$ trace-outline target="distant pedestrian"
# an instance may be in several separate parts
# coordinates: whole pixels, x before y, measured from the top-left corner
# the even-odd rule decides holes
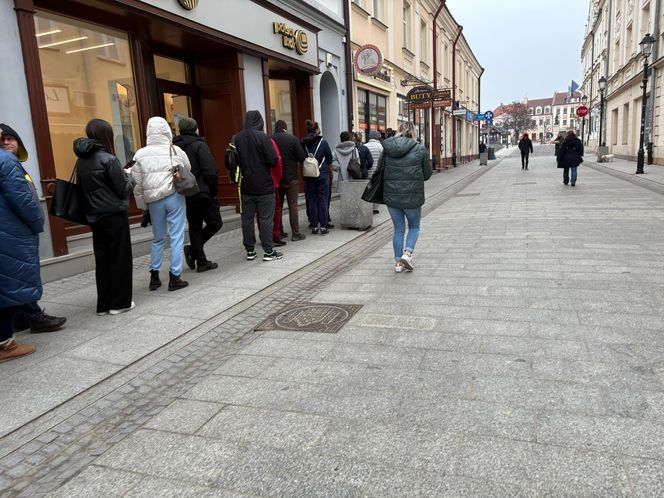
[[[375,130],[371,130],[369,133],[369,141],[365,145],[371,154],[373,163],[371,168],[368,171],[368,178],[372,177],[376,169],[381,155],[383,151],[383,147],[380,141],[380,134]],[[373,203],[373,213],[378,215],[379,211],[378,204]]]
[[[152,117],[147,122],[146,146],[138,150],[134,157],[135,163],[131,170],[136,182],[134,192],[136,203],[139,209],[148,209],[151,217],[153,236],[151,249],[150,278],[149,288],[152,292],[161,286],[159,272],[162,264],[165,240],[168,231],[170,242],[169,291],[175,291],[188,286],[188,282],[181,279],[183,264],[184,233],[186,221],[186,202],[184,196],[176,192],[173,180],[174,166],[177,161],[186,168],[191,169],[188,157],[182,149],[172,144],[172,131],[166,120],[160,117]]]
[[[36,299],[35,301],[23,304],[14,318],[14,324],[16,332],[29,328],[33,333],[50,332],[61,329],[64,325],[67,319],[63,317],[50,316],[41,308]],[[7,152],[14,155],[17,160],[22,163],[28,160],[28,153],[18,133],[7,124],[0,123],[0,146]],[[37,199],[36,189],[30,177],[21,164],[20,168],[26,178],[29,182],[29,186],[34,192]],[[37,248],[36,260],[37,268],[39,268],[39,240],[37,236],[36,240]]]
[[[0,149],[0,362],[6,361],[30,354],[36,350],[35,346],[18,344],[13,338],[15,316],[25,307],[37,302],[42,296],[39,259],[39,233],[43,231],[44,218],[34,184],[14,155]]]
[[[181,135],[174,137],[173,143],[179,147],[186,153],[190,163],[192,172],[196,178],[199,188],[199,193],[186,198],[186,215],[188,220],[190,244],[183,246],[185,261],[190,268],[202,272],[218,268],[218,263],[208,260],[204,248],[205,243],[221,229],[223,224],[219,209],[217,164],[205,139],[198,134],[198,124],[194,119],[187,117],[179,119],[178,126]]]
[[[309,207],[309,213],[310,223],[312,227],[312,234],[319,234],[324,235],[328,234],[329,224],[329,202],[330,176],[326,173],[333,160],[332,154],[327,141],[322,138],[317,123],[307,119],[306,124],[307,136],[301,141],[306,153],[314,156],[318,163],[320,170],[320,175],[317,177],[304,177],[305,193]],[[351,142],[353,149],[355,142]]]
[[[413,254],[419,234],[421,214],[421,206],[425,203],[424,182],[432,176],[432,169],[426,149],[414,139],[416,128],[412,122],[400,124],[397,136],[383,140],[385,160],[383,191],[383,199],[388,208],[394,226],[393,247],[396,264],[394,269],[397,273],[413,270]],[[406,219],[408,223],[408,233],[404,243]]]
[[[132,301],[133,261],[128,214],[129,200],[137,180],[125,172],[119,160],[114,154],[113,129],[109,122],[99,119],[93,119],[85,126],[86,137],[79,138],[74,141],[73,148],[77,157],[76,168],[79,183],[82,187],[87,203],[88,210],[86,216],[92,230],[97,296],[96,311],[98,315],[117,314],[131,310],[136,304]]]
[[[303,146],[297,138],[288,131],[286,122],[282,120],[278,120],[275,125],[275,131],[273,138],[280,152],[282,161],[282,174],[278,189],[278,205],[283,206],[284,198],[287,200],[289,212],[289,220],[291,232],[291,241],[297,241],[303,240],[307,237],[300,231],[298,207],[299,181],[297,172],[298,164],[303,162],[306,156]],[[282,229],[279,238],[288,236]],[[321,174],[327,174],[327,168],[321,169]]]
[[[257,256],[255,249],[256,240],[254,219],[258,210],[260,219],[259,228],[259,237],[264,252],[262,261],[271,261],[283,258],[283,254],[275,250],[273,246],[273,232],[275,205],[275,184],[271,170],[278,166],[279,160],[273,141],[264,132],[264,120],[259,110],[251,110],[246,113],[244,128],[233,137],[232,141],[236,147],[239,167],[242,175],[241,188],[243,247],[245,247],[247,260],[254,260]]]
[[[362,132],[355,132],[354,135],[356,147],[358,151],[360,159],[360,163],[362,175],[362,179],[368,179],[368,172],[373,166],[374,162],[373,157],[370,151],[362,141]]]
[[[533,152],[533,146],[532,142],[529,137],[528,133],[524,133],[522,137],[518,143],[518,148],[520,149],[521,155],[522,169],[528,170],[529,158],[529,154]]]
[[[563,183],[567,186],[569,182],[573,188],[577,180],[577,167],[583,162],[584,148],[583,143],[576,135],[573,130],[569,130],[566,135],[565,139],[561,144],[558,156],[558,168],[563,168]],[[571,169],[571,178],[570,176]]]

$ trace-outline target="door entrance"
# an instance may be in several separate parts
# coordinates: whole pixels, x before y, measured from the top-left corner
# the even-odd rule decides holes
[[[195,110],[197,102],[197,98],[195,88],[190,85],[161,80],[157,80],[159,91],[159,95],[160,115],[164,117],[168,123],[174,136],[179,134],[178,122],[181,118],[190,117],[196,119]]]

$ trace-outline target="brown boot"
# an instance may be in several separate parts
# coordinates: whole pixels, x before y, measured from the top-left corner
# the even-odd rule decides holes
[[[8,343],[0,346],[0,363],[31,354],[35,351],[36,347],[32,345],[21,345],[17,344],[15,340],[11,339]]]

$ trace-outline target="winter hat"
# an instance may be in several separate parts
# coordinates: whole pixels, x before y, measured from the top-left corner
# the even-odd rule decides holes
[[[371,130],[369,133],[369,139],[376,139],[376,140],[380,139],[380,135],[378,131],[376,130]]]
[[[1,122],[0,124],[1,135],[8,135],[13,137],[17,140],[18,144],[17,158],[19,162],[25,162],[28,158],[28,153],[20,137],[13,128]]]
[[[181,133],[186,132],[194,132],[198,129],[198,125],[196,121],[192,118],[188,117],[182,117],[178,122],[178,127]]]
[[[278,120],[275,124],[275,132],[284,131],[288,130],[286,122],[282,120]]]

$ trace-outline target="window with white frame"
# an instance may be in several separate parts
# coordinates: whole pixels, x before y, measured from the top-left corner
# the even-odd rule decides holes
[[[412,11],[410,2],[404,1],[403,8],[403,21],[402,19],[403,27],[403,46],[409,50],[411,46],[411,13]]]
[[[420,27],[420,57],[421,61],[427,62],[428,54],[427,26],[426,22],[422,21]]]
[[[384,1],[386,0],[373,0],[373,17],[379,20],[383,21],[384,17]]]

